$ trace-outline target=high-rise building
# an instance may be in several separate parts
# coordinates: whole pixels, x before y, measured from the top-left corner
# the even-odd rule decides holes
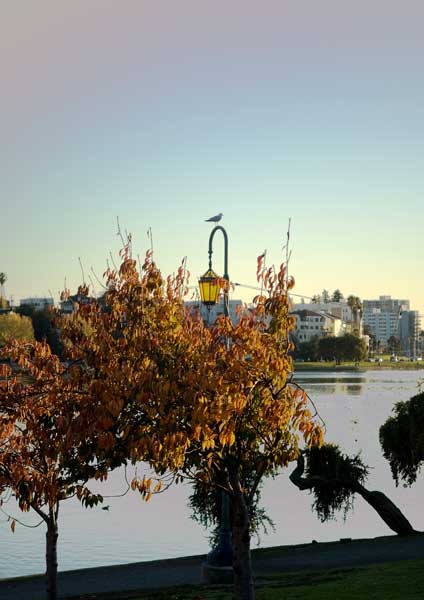
[[[418,342],[419,328],[419,315],[417,311],[410,311],[410,301],[406,299],[394,299],[389,296],[380,296],[378,300],[363,300],[363,318],[364,326],[368,327],[371,333],[375,338],[376,342],[382,348],[386,347],[390,338],[395,338],[399,340],[401,344],[402,353],[411,356],[415,356]]]
[[[399,309],[406,310],[410,310],[410,301],[405,299],[392,299],[390,295],[381,295],[378,300],[363,300],[363,306],[364,312],[373,309],[380,309],[381,312],[395,313],[399,313]]]
[[[403,311],[399,320],[399,336],[402,353],[407,356],[414,359],[420,354],[419,346],[420,324],[420,317],[418,311],[412,310],[408,311]]]

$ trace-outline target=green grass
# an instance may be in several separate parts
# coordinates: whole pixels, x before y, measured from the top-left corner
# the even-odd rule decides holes
[[[416,600],[424,596],[424,560],[404,561],[348,570],[338,570],[280,575],[270,577],[265,588],[257,590],[257,600],[364,600],[375,600],[379,599],[390,600],[397,600],[401,599]]]
[[[256,591],[257,600],[404,600],[417,600],[424,597],[424,559],[402,561],[352,569],[335,569],[324,571],[306,571],[268,575],[257,574]],[[141,593],[106,595],[93,595],[84,597],[99,600],[185,600],[233,600],[231,586],[185,586]]]
[[[329,362],[294,362],[294,372],[307,371],[352,371],[375,370],[383,369],[406,370],[424,370],[424,361],[413,362],[409,361],[392,362],[389,360],[384,360],[380,363],[362,361],[358,364],[351,362],[344,362],[340,365],[335,365],[333,361]]]

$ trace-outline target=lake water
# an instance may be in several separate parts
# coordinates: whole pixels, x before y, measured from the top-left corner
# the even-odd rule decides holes
[[[205,553],[209,550],[206,532],[190,519],[186,503],[190,491],[188,485],[179,485],[145,503],[133,492],[121,498],[106,498],[104,504],[109,505],[109,510],[95,509],[83,509],[78,502],[72,500],[63,502],[59,522],[59,569],[63,570]],[[376,370],[362,373],[299,373],[296,380],[304,386],[315,403],[327,427],[326,441],[338,443],[347,454],[360,452],[364,462],[372,468],[366,486],[386,493],[401,509],[417,530],[424,530],[424,515],[421,507],[424,494],[424,476],[419,477],[417,483],[410,488],[395,487],[388,464],[382,457],[378,439],[378,427],[385,421],[397,401],[406,400],[416,393],[418,380],[424,377],[424,371]],[[342,517],[329,523],[320,523],[311,510],[311,497],[308,492],[300,492],[288,479],[288,470],[273,480],[266,481],[263,493],[263,503],[276,526],[275,532],[261,538],[261,546],[302,543],[318,540],[325,541],[348,537],[356,538],[388,535],[392,533],[373,510],[359,496],[355,502],[355,507],[344,522]],[[39,528],[29,529],[18,524],[13,535],[9,523],[0,514],[0,578],[44,572],[45,530],[43,523]],[[101,494],[119,494],[125,488],[122,471],[112,474],[105,487],[98,487]],[[18,510],[15,514],[27,523],[36,524],[38,519],[31,515],[21,515]]]

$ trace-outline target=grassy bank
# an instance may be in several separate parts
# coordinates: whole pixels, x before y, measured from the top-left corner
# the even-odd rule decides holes
[[[290,573],[285,572],[272,575],[262,575],[258,572],[256,580],[257,600],[364,600],[398,600],[402,599],[417,600],[424,596],[424,559],[381,564],[351,569],[334,569],[323,571],[306,571]],[[141,593],[94,595],[80,597],[80,600],[94,599],[101,600],[232,600],[231,586],[220,586],[186,586]]]
[[[413,362],[411,361],[405,361],[393,362],[389,360],[384,360],[381,363],[362,361],[358,364],[353,362],[344,362],[341,364],[336,366],[334,362],[294,362],[294,368],[295,372],[304,371],[354,371],[377,370],[385,369],[402,370],[411,370],[424,371],[424,361]]]

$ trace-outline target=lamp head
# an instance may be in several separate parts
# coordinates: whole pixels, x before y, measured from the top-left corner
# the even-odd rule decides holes
[[[199,278],[199,285],[200,295],[202,303],[208,307],[215,305],[218,299],[220,289],[219,278],[217,274],[210,268],[204,275]]]

